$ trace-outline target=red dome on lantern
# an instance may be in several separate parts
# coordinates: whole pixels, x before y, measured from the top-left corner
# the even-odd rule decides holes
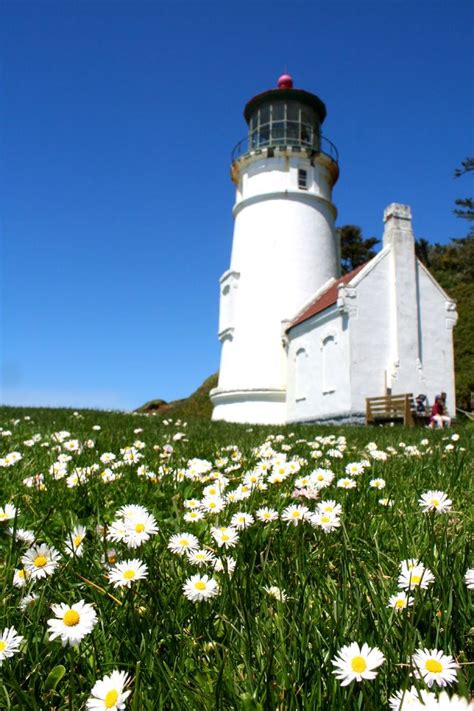
[[[293,79],[290,75],[285,73],[279,77],[277,84],[278,88],[283,89],[289,89],[293,88]]]

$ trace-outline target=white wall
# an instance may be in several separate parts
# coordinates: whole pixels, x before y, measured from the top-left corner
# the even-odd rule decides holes
[[[333,416],[350,411],[349,350],[349,332],[347,328],[347,318],[340,313],[336,305],[295,327],[289,332],[288,355],[287,416],[288,422],[303,421]]]

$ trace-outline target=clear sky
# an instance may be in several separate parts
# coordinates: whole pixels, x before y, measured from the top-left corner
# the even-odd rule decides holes
[[[339,148],[341,175],[333,196],[339,211],[338,224],[357,223],[366,236],[381,236],[383,208],[392,201],[411,204],[416,235],[438,243],[466,234],[466,226],[452,215],[453,200],[473,193],[468,176],[455,180],[452,172],[473,149],[474,108],[472,87],[474,4],[470,1],[406,1],[215,2],[198,1],[4,2],[0,4],[0,78],[2,281],[2,403],[131,409],[154,397],[170,399],[186,396],[218,368],[220,348],[217,336],[219,276],[229,267],[234,193],[229,177],[230,151],[246,132],[242,106],[255,94],[273,87],[286,65],[297,86],[317,94],[326,103],[328,115],[322,131]]]

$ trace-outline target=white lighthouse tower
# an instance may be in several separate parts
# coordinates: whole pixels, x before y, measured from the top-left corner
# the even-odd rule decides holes
[[[283,338],[286,325],[324,283],[339,276],[339,247],[335,230],[336,209],[332,202],[332,188],[338,177],[337,150],[321,133],[321,126],[326,116],[326,106],[316,95],[293,87],[293,79],[286,74],[279,78],[277,88],[258,94],[247,103],[243,113],[248,125],[248,136],[235,147],[232,158],[231,176],[236,188],[236,200],[233,210],[235,222],[230,268],[220,278],[220,303],[219,336],[222,346],[218,387],[211,392],[214,420],[275,424],[286,422],[286,352]]]

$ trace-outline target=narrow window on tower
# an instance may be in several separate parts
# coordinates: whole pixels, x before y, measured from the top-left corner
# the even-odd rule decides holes
[[[299,189],[307,190],[308,189],[307,182],[307,170],[302,169],[298,169],[298,185]]]

